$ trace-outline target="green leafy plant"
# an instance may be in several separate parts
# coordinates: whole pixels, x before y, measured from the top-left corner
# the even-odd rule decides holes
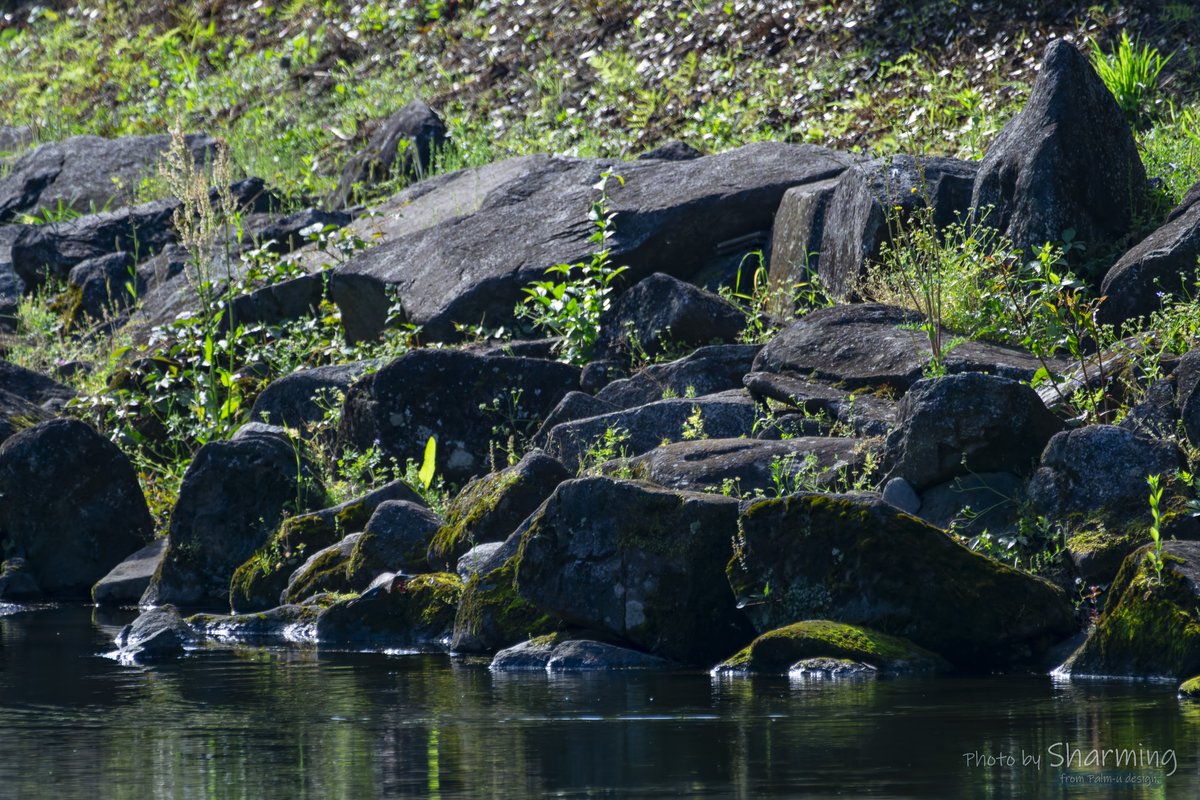
[[[684,421],[681,435],[683,440],[688,441],[706,439],[707,435],[704,429],[704,422],[702,414],[702,408],[698,405],[694,405],[689,416]]]
[[[1163,492],[1160,474],[1147,475],[1147,483],[1149,487],[1148,503],[1151,515],[1151,524],[1148,532],[1153,546],[1147,550],[1146,556],[1151,566],[1155,571],[1157,584],[1162,585],[1162,574],[1165,564],[1163,555],[1162,524],[1162,511],[1161,507]]]
[[[436,468],[437,443],[435,437],[430,436],[426,444],[422,464],[418,472],[418,479],[423,489],[428,492],[434,479]]]
[[[1153,107],[1158,93],[1160,73],[1173,56],[1169,55],[1164,58],[1157,49],[1148,45],[1139,46],[1124,30],[1113,52],[1104,52],[1093,39],[1090,43],[1092,47],[1091,63],[1112,94],[1120,107],[1134,127],[1145,127],[1152,117]]]
[[[599,335],[601,315],[610,307],[613,284],[628,267],[613,267],[610,256],[609,243],[615,232],[613,225],[615,213],[610,210],[607,191],[608,181],[614,179],[623,184],[623,178],[606,169],[594,187],[600,195],[592,204],[589,217],[595,229],[589,240],[597,246],[590,263],[560,264],[547,269],[547,275],[557,276],[559,280],[535,281],[524,289],[526,296],[516,309],[516,317],[530,320],[534,325],[564,338],[559,350],[562,360],[575,364],[585,364],[593,351]]]
[[[628,457],[627,443],[631,440],[631,434],[627,429],[613,426],[608,428],[590,444],[581,457],[578,472],[580,476],[594,474],[599,466],[615,459],[624,459]]]

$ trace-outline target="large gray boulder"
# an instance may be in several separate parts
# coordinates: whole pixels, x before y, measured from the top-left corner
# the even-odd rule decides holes
[[[394,290],[401,303],[405,321],[422,326],[423,335],[434,341],[457,338],[452,323],[506,325],[529,282],[546,279],[546,269],[561,263],[589,262],[595,249],[589,212],[598,195],[594,187],[603,171],[612,170],[624,177],[624,185],[609,181],[610,209],[615,213],[614,234],[608,244],[613,265],[629,266],[623,285],[628,287],[657,270],[702,285],[733,270],[741,256],[766,237],[783,193],[791,187],[834,177],[844,171],[851,158],[820,147],[761,142],[718,155],[683,161],[650,160],[626,163],[558,158],[545,159],[515,180],[493,189],[476,211],[387,241],[336,269],[332,290],[351,339],[375,336],[383,328]]]
[[[1147,475],[1162,475],[1164,487],[1183,463],[1179,449],[1173,442],[1144,437],[1125,429],[1109,425],[1093,425],[1056,434],[1047,445],[1029,487],[1029,497],[1039,511],[1053,518],[1075,515],[1139,515],[1146,513],[1148,492]]]
[[[480,356],[456,350],[422,349],[410,352],[362,379],[347,392],[339,434],[340,440],[362,451],[377,445],[385,456],[394,457],[401,465],[408,459],[421,460],[429,437],[437,438],[437,472],[451,481],[461,481],[489,470],[489,457],[496,445],[507,446],[508,436],[531,433],[567,392],[579,385],[579,368],[557,362],[501,356]]]
[[[1127,320],[1154,312],[1162,306],[1163,292],[1179,296],[1192,288],[1200,252],[1200,204],[1193,202],[1180,205],[1167,222],[1128,251],[1109,269],[1101,285],[1101,293],[1107,298],[1099,308],[1098,319],[1102,322],[1118,325]]]
[[[1075,627],[1071,602],[1061,588],[968,550],[945,533],[871,496],[803,494],[752,503],[741,513],[736,551],[726,571],[737,598],[761,633],[802,620],[827,619],[866,627],[906,638],[964,668],[991,670],[1010,664],[1035,662],[1051,646],[1070,635]]]
[[[662,273],[655,273],[641,281],[619,297],[601,318],[594,358],[613,358],[627,361],[642,358],[654,359],[662,354],[705,345],[734,342],[746,326],[745,314],[723,298]]]
[[[845,298],[857,295],[860,281],[870,263],[878,261],[884,245],[900,233],[902,227],[921,224],[915,216],[920,209],[930,209],[932,223],[940,229],[966,217],[970,204],[976,164],[943,157],[916,158],[905,154],[858,164],[843,174],[825,212],[820,252],[818,274],[822,287],[834,297]]]
[[[153,524],[132,464],[116,446],[82,421],[64,418],[46,421],[11,436],[0,447],[0,540],[7,555],[25,557],[28,568],[45,594],[57,596],[86,597],[92,585],[132,552],[143,546],[152,535]]]
[[[125,137],[113,140],[92,136],[71,137],[60,142],[41,145],[18,159],[7,176],[0,181],[0,223],[23,213],[37,216],[42,210],[57,214],[61,208],[85,214],[124,205],[133,199],[144,178],[152,176],[159,160],[169,148],[170,138],[165,135]],[[184,140],[196,163],[203,164],[215,154],[216,140],[204,135],[188,135]]]
[[[782,331],[764,347],[754,361],[754,373],[790,373],[801,378],[817,378],[850,390],[887,385],[898,391],[905,390],[921,377],[929,362],[930,347],[925,332],[914,328],[925,320],[916,312],[879,304],[853,304],[822,309],[812,312]],[[966,341],[942,354],[947,373],[984,372],[1018,380],[1030,380],[1042,365],[1033,355],[1020,349],[984,342]],[[949,342],[953,334],[944,332],[943,340]],[[1052,361],[1050,365],[1053,370],[1060,362]]]
[[[684,663],[709,664],[748,643],[753,632],[721,577],[737,530],[737,500],[716,495],[670,491],[645,483],[595,478],[564,482],[533,517],[524,536],[516,574],[516,587],[521,596],[540,608],[575,625],[612,634],[652,654]]]
[[[164,559],[142,598],[141,605],[172,603],[184,606],[228,607],[231,581],[234,571],[264,545],[285,516],[319,508],[325,493],[298,444],[290,440],[282,429],[251,423],[229,441],[209,443],[200,448],[184,476],[168,533],[168,544]]]
[[[1118,240],[1130,230],[1134,214],[1146,190],[1146,176],[1128,122],[1108,89],[1075,45],[1058,39],[1047,46],[1037,80],[1024,109],[1004,127],[979,166],[971,203],[979,214],[991,207],[986,223],[1005,232],[1019,247],[1034,248],[1063,240],[1065,230],[1075,230],[1076,239],[1094,247]]]
[[[962,374],[918,381],[899,402],[896,428],[887,441],[886,461],[890,468],[889,477],[903,477],[918,491],[952,478],[976,473],[1004,471],[1030,475],[1047,442],[1063,427],[1029,386],[1010,379],[976,373]]]

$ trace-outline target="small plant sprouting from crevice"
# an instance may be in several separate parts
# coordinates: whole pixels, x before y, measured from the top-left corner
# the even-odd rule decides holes
[[[610,206],[607,186],[611,178],[623,185],[623,178],[606,169],[593,187],[600,195],[592,204],[588,215],[595,229],[589,239],[596,247],[589,263],[559,264],[549,268],[545,273],[552,278],[534,282],[524,289],[526,297],[515,309],[516,317],[530,320],[534,326],[562,337],[559,354],[564,362],[580,365],[586,364],[599,338],[601,316],[610,306],[615,282],[628,268],[613,266],[610,254],[610,241],[615,234],[613,222],[615,215]]]
[[[1149,533],[1152,545],[1147,551],[1146,556],[1155,573],[1155,580],[1158,585],[1162,585],[1162,574],[1165,564],[1163,554],[1162,525],[1163,518],[1161,506],[1163,494],[1163,488],[1161,484],[1161,474],[1152,474],[1147,476],[1147,483],[1149,487],[1148,503],[1151,516],[1151,522]]]

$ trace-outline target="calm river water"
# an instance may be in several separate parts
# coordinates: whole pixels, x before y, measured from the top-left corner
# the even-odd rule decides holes
[[[471,798],[716,797],[1074,798],[1200,796],[1200,705],[1178,701],[1173,686],[1119,683],[1068,685],[1037,676],[893,681],[836,685],[802,684],[784,678],[723,680],[702,673],[618,674],[549,678],[543,674],[492,675],[484,664],[455,662],[443,655],[350,653],[280,649],[204,650],[175,663],[143,668],[122,666],[103,656],[127,614],[106,615],[86,607],[0,610],[0,798],[171,798],[284,798],[288,800],[391,797]],[[1079,766],[1078,761],[1117,747],[1161,763],[1158,768],[1106,767]]]

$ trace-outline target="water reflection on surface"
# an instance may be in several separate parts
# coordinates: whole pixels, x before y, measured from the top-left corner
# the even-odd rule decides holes
[[[1200,794],[1200,706],[1178,702],[1170,685],[1056,684],[1043,677],[854,682],[840,685],[774,679],[726,680],[700,673],[600,675],[549,678],[542,674],[492,675],[482,665],[458,663],[439,655],[387,655],[285,650],[210,650],[153,668],[127,668],[101,656],[128,615],[101,617],[83,608],[47,608],[0,615],[0,798],[362,798],[398,796],[459,797],[958,797],[1174,797]],[[1121,747],[1176,754],[1177,771],[1123,770],[1116,779],[1162,781],[1158,787],[1061,785],[1063,769],[1051,763],[1056,742],[1083,752]],[[1088,768],[1068,776],[1092,779],[1102,771]]]

